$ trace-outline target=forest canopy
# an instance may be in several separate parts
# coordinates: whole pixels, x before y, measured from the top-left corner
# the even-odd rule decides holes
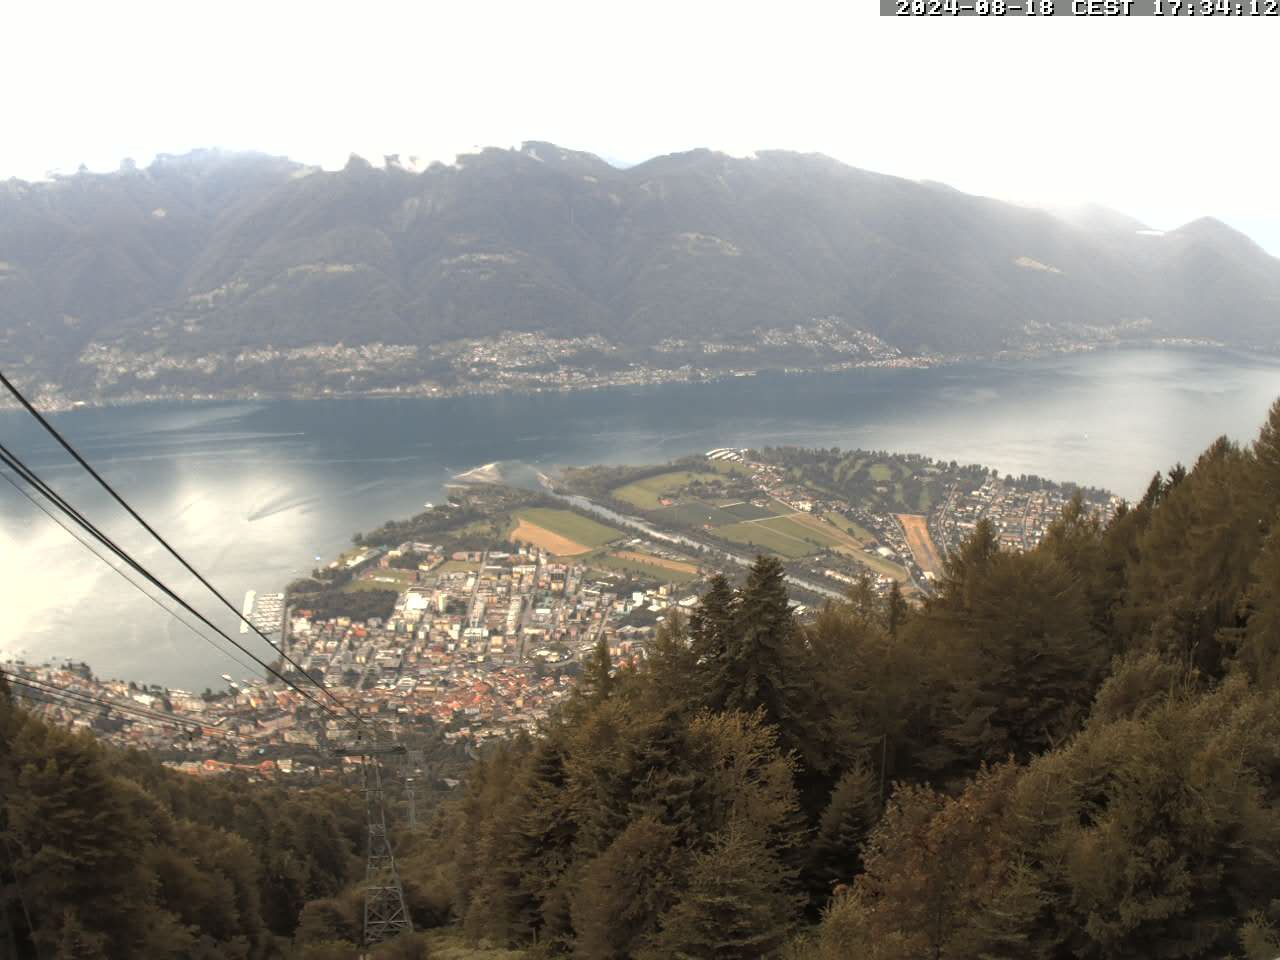
[[[1033,551],[1005,552],[986,522],[949,558],[936,595],[913,608],[895,590],[882,599],[865,582],[806,622],[793,616],[780,563],[759,557],[739,588],[716,576],[688,618],[666,620],[644,664],[617,669],[602,643],[586,661],[575,696],[540,734],[491,746],[427,823],[394,831],[410,911],[418,928],[451,926],[478,948],[515,948],[530,957],[945,960],[1131,958],[1273,960],[1280,946],[1280,401],[1250,446],[1218,439],[1190,466],[1155,475],[1144,497],[1103,525],[1075,500]],[[0,828],[10,860],[0,862],[0,902],[10,949],[18,957],[338,957],[358,943],[359,812],[348,793],[196,783],[31,719],[0,694]]]

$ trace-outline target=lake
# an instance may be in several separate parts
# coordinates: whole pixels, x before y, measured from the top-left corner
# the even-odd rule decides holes
[[[1219,434],[1250,442],[1280,390],[1280,360],[1208,349],[1110,349],[1015,363],[977,363],[928,369],[873,369],[803,376],[765,375],[709,383],[582,392],[433,399],[351,399],[162,405],[74,411],[54,418],[61,431],[238,607],[247,588],[271,592],[348,545],[352,535],[441,499],[445,482],[461,471],[492,461],[519,461],[536,466],[659,461],[720,446],[802,445],[903,451],[1104,487],[1130,498],[1140,495],[1154,471],[1190,461]],[[246,673],[195,638],[122,581],[6,485],[0,483],[0,653],[88,660],[97,673],[202,690],[224,672]],[[0,411],[0,437],[48,481],[176,589],[193,599],[196,586],[111,503],[23,414]],[[216,621],[233,633],[236,620],[224,610]]]

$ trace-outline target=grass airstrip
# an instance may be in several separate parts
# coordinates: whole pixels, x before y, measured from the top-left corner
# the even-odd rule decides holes
[[[781,501],[770,499],[764,506],[748,501],[709,501],[680,493],[689,483],[714,479],[714,474],[687,471],[671,471],[624,485],[612,491],[614,496],[649,512],[652,517],[671,526],[705,529],[724,539],[755,550],[773,553],[788,559],[804,557],[823,549],[831,549],[854,558],[880,573],[905,582],[909,577],[904,567],[864,549],[877,541],[870,531],[850,519],[834,513],[821,517],[795,510]],[[678,501],[665,507],[660,503],[663,496]],[[608,557],[616,564],[620,560],[616,553]]]

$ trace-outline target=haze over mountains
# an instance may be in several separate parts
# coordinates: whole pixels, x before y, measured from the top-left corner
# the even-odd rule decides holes
[[[377,345],[357,367],[386,367],[368,383],[449,382],[460,366],[433,353],[442,343],[522,332],[562,339],[593,337],[578,359],[618,367],[705,356],[704,343],[754,350],[762,333],[832,317],[841,338],[865,330],[875,350],[912,354],[971,354],[1118,337],[1183,337],[1270,348],[1280,343],[1280,261],[1222,222],[1204,218],[1162,235],[1109,210],[1067,217],[849,167],[822,156],[770,151],[745,160],[703,150],[657,158],[627,169],[546,143],[528,143],[518,150],[491,149],[419,172],[352,159],[342,171],[324,172],[281,158],[210,151],[158,158],[149,168],[0,185],[0,363],[29,379],[60,384],[73,394],[102,398],[193,378],[221,390],[246,382],[290,388],[318,361],[309,347]],[[153,364],[147,370],[130,365],[141,354]]]

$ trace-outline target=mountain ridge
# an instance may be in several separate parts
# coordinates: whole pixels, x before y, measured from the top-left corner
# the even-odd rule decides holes
[[[751,345],[761,333],[831,318],[906,355],[984,354],[1111,338],[1196,338],[1251,348],[1280,345],[1280,262],[1228,225],[1203,218],[1157,237],[1123,214],[1086,206],[1073,223],[1067,216],[848,166],[826,156],[768,149],[743,159],[705,149],[666,154],[626,168],[542,140],[511,149],[489,148],[417,171],[390,154],[380,166],[354,155],[342,170],[326,171],[281,157],[214,150],[159,156],[145,169],[126,163],[116,173],[79,173],[39,182],[0,181],[0,362],[28,380],[60,384],[75,394],[109,396],[157,383],[155,369],[114,374],[94,357],[159,359],[218,368],[211,390],[242,383],[228,358],[252,351],[383,344],[415,350],[422,359],[384,377],[409,383],[439,378],[438,345],[531,333],[557,340],[601,338],[621,364],[648,368],[663,342]],[[670,358],[694,366],[703,355],[693,349]],[[284,389],[305,374],[284,371]]]

